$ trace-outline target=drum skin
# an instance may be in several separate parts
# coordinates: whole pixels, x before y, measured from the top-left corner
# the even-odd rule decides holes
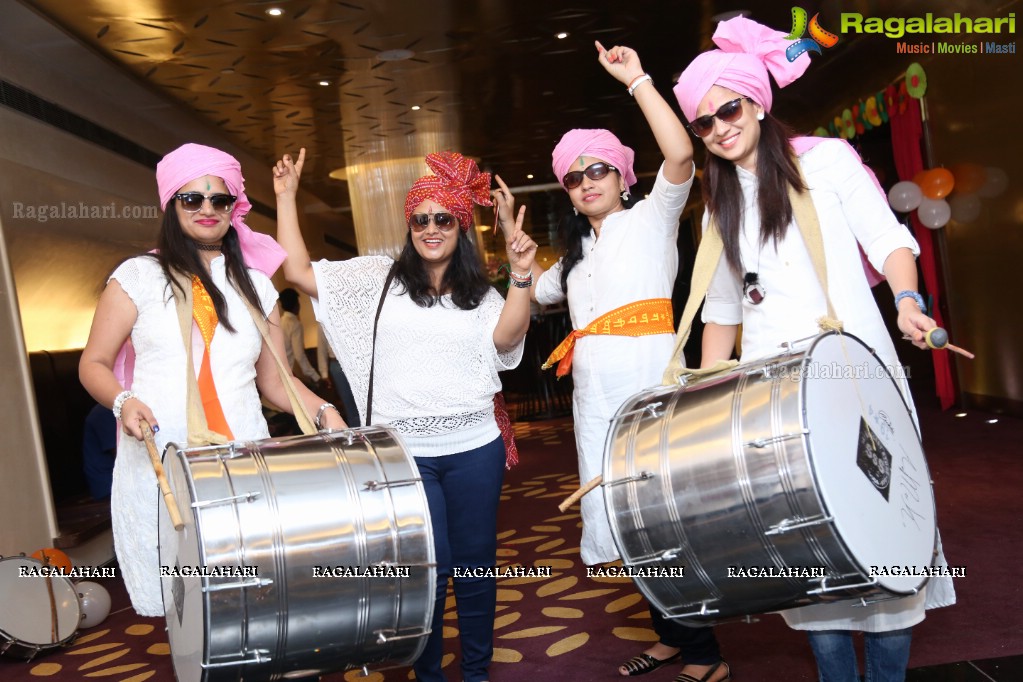
[[[926,582],[936,535],[930,479],[914,421],[893,379],[871,350],[850,334],[825,334],[796,350],[676,386],[650,388],[625,402],[611,424],[605,450],[603,490],[612,530],[624,563],[647,598],[665,614],[697,624],[837,599],[882,599],[916,593]]]
[[[186,526],[176,533],[161,512],[161,568],[172,574],[161,579],[172,656],[178,681],[276,680],[354,668],[412,664],[424,647],[433,612],[436,573],[432,533],[425,494],[414,463],[395,432],[380,426],[188,450],[169,444],[164,461]],[[198,566],[236,575],[185,576],[180,568]]]
[[[59,575],[47,577],[23,575],[21,569],[28,573],[39,573],[44,567],[42,562],[33,558],[21,556],[0,557],[0,654],[31,660],[39,654],[70,645],[76,637],[81,619],[81,607],[72,579]],[[51,589],[53,594],[52,609],[50,595]]]

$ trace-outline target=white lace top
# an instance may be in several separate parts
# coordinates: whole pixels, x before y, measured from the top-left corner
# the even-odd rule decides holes
[[[398,431],[413,456],[437,456],[459,453],[485,445],[500,435],[493,413],[493,395],[501,389],[498,371],[515,368],[522,358],[522,342],[511,352],[498,353],[492,337],[505,301],[492,287],[476,310],[460,310],[444,295],[440,303],[428,308],[416,305],[397,282],[392,284],[378,323],[373,408],[373,424],[388,424]],[[364,424],[366,416],[374,318],[385,278],[394,260],[384,256],[367,256],[344,261],[320,261],[313,264],[320,299],[313,299],[314,312],[351,385]]]

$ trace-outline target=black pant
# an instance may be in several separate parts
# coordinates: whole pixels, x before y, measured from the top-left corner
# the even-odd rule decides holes
[[[680,649],[681,657],[686,664],[705,665],[712,665],[721,660],[719,647],[712,627],[693,627],[683,624],[677,620],[667,618],[651,603],[649,607],[651,615],[653,628],[658,635],[660,643],[670,647]]]

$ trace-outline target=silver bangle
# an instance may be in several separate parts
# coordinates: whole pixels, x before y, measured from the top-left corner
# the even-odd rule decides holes
[[[123,405],[129,399],[137,398],[137,395],[131,391],[125,390],[116,396],[112,406],[113,417],[120,422]]]
[[[631,85],[628,88],[628,93],[630,96],[634,96],[634,92],[638,86],[647,81],[652,81],[652,77],[648,74],[643,74],[632,81]]]
[[[334,409],[340,416],[340,413],[337,409],[332,403],[326,402],[320,406],[316,415],[314,424],[317,430],[321,430],[323,428],[321,424],[321,420],[325,411],[328,409]]]
[[[514,272],[514,271],[509,270],[510,277],[514,279],[523,280],[527,280],[532,278],[533,274],[532,270],[530,269],[527,274],[522,275]]]

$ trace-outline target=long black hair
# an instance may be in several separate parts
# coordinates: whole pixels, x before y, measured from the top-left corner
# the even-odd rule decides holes
[[[439,302],[443,292],[450,292],[454,305],[463,310],[473,310],[479,306],[491,285],[485,274],[479,254],[465,231],[458,229],[458,239],[456,249],[443,275],[440,291],[434,290],[420,254],[415,250],[410,231],[407,235],[406,244],[393,266],[394,279],[402,285],[417,305],[428,308]]]
[[[561,288],[566,295],[568,290],[568,276],[570,272],[583,258],[582,243],[583,238],[591,234],[593,229],[587,216],[573,212],[565,215],[559,223],[558,229],[561,240],[565,247],[565,252],[562,257]],[[622,200],[624,208],[629,210],[638,201],[631,196],[628,200]]]
[[[181,289],[170,274],[175,270],[190,278],[194,275],[198,277],[211,298],[220,324],[233,333],[235,329],[229,320],[224,294],[217,288],[203,263],[195,242],[185,234],[180,224],[175,207],[176,199],[172,198],[166,206],[157,241],[158,253],[148,255],[158,261],[168,281],[168,285]],[[236,230],[230,225],[222,241],[221,252],[225,259],[227,281],[235,286],[245,299],[262,314],[262,306],[245,265]],[[180,290],[182,297],[187,292]]]
[[[801,192],[806,189],[801,180],[794,151],[789,141],[793,134],[786,125],[765,111],[761,125],[756,157],[757,199],[760,220],[760,242],[762,247],[772,240],[775,244],[784,237],[793,214],[788,192],[790,186]],[[740,278],[743,274],[739,245],[744,202],[736,168],[733,162],[708,153],[703,185],[703,198],[720,231],[728,265]]]

